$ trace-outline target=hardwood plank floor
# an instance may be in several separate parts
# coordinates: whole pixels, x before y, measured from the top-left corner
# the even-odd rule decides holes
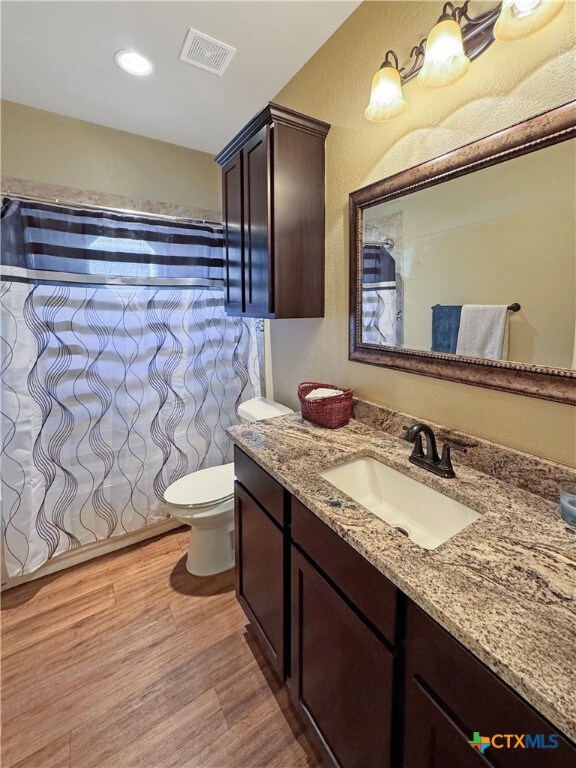
[[[200,580],[184,570],[189,532],[179,528],[164,535],[12,589],[2,594],[2,767],[7,768],[318,768],[323,764],[307,738],[283,688],[268,667],[235,598],[233,571]]]

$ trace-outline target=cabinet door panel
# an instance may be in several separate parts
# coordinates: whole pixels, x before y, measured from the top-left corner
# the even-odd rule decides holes
[[[265,125],[248,141],[242,151],[244,179],[244,286],[245,310],[247,314],[254,316],[266,316],[273,312],[272,267],[273,261],[271,235],[271,176],[270,125]]]
[[[404,764],[405,768],[489,768],[497,765],[468,744],[468,736],[437,705],[413,678],[408,684],[406,694],[406,711]]]
[[[341,768],[385,768],[390,765],[393,664],[393,656],[307,560],[292,546],[292,673],[290,684],[295,705],[323,741],[337,766]]]
[[[264,649],[281,678],[285,679],[285,657],[284,648],[285,626],[284,591],[284,534],[276,524],[240,486],[235,484],[236,565],[236,594],[258,636]]]
[[[244,277],[242,261],[243,245],[242,165],[242,155],[239,153],[223,167],[222,178],[222,188],[224,231],[225,259],[226,289],[226,311],[231,314],[240,314],[244,311],[243,300],[243,281]]]
[[[541,734],[546,743],[550,743],[550,736],[557,734],[556,729],[445,630],[413,603],[409,601],[407,615],[406,642],[406,666],[407,680],[421,680],[424,687],[433,694],[435,700],[445,713],[453,713],[463,732],[462,741],[465,747],[475,731],[485,736],[500,734]],[[576,747],[562,735],[558,735],[558,746],[554,748],[519,748],[489,747],[485,753],[487,760],[500,768],[530,768],[544,765],[548,768],[571,768],[576,765]],[[418,729],[425,724],[418,717],[416,724],[410,722],[411,714],[407,707],[407,745],[413,740]],[[406,762],[406,768],[412,768],[412,763]]]
[[[274,287],[276,299],[276,317],[323,317],[324,310],[324,138],[304,131],[298,131],[280,123],[274,123],[274,228],[273,232],[274,252]]]

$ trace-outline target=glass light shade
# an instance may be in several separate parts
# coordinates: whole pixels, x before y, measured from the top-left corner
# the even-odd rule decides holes
[[[390,64],[386,63],[373,77],[370,102],[365,111],[365,117],[374,122],[381,122],[392,119],[399,115],[406,109],[407,103],[403,96],[400,76],[398,70]]]
[[[428,88],[437,88],[450,85],[458,80],[467,73],[470,63],[464,52],[461,29],[459,25],[455,20],[448,18],[439,21],[432,30],[426,42],[424,64],[418,75],[419,84]]]
[[[500,42],[507,42],[526,37],[547,25],[551,21],[559,14],[565,4],[565,0],[503,0],[502,9],[493,31],[495,39]]]

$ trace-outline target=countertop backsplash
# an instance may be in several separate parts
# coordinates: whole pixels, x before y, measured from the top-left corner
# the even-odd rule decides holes
[[[511,448],[413,416],[355,398],[353,408],[353,418],[360,422],[386,432],[392,436],[402,438],[404,434],[403,427],[423,420],[432,427],[440,444],[449,439],[460,443],[468,447],[467,453],[454,454],[454,464],[456,471],[459,464],[465,465],[548,500],[559,502],[558,481],[576,481],[576,469],[530,454]]]

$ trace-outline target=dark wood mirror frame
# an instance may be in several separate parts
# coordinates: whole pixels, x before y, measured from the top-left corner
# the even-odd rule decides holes
[[[540,366],[504,361],[496,361],[361,343],[361,295],[363,211],[367,208],[537,150],[576,137],[576,100],[523,122],[351,193],[349,205],[350,223],[350,280],[349,359],[355,361],[538,398],[576,405],[576,370]]]

